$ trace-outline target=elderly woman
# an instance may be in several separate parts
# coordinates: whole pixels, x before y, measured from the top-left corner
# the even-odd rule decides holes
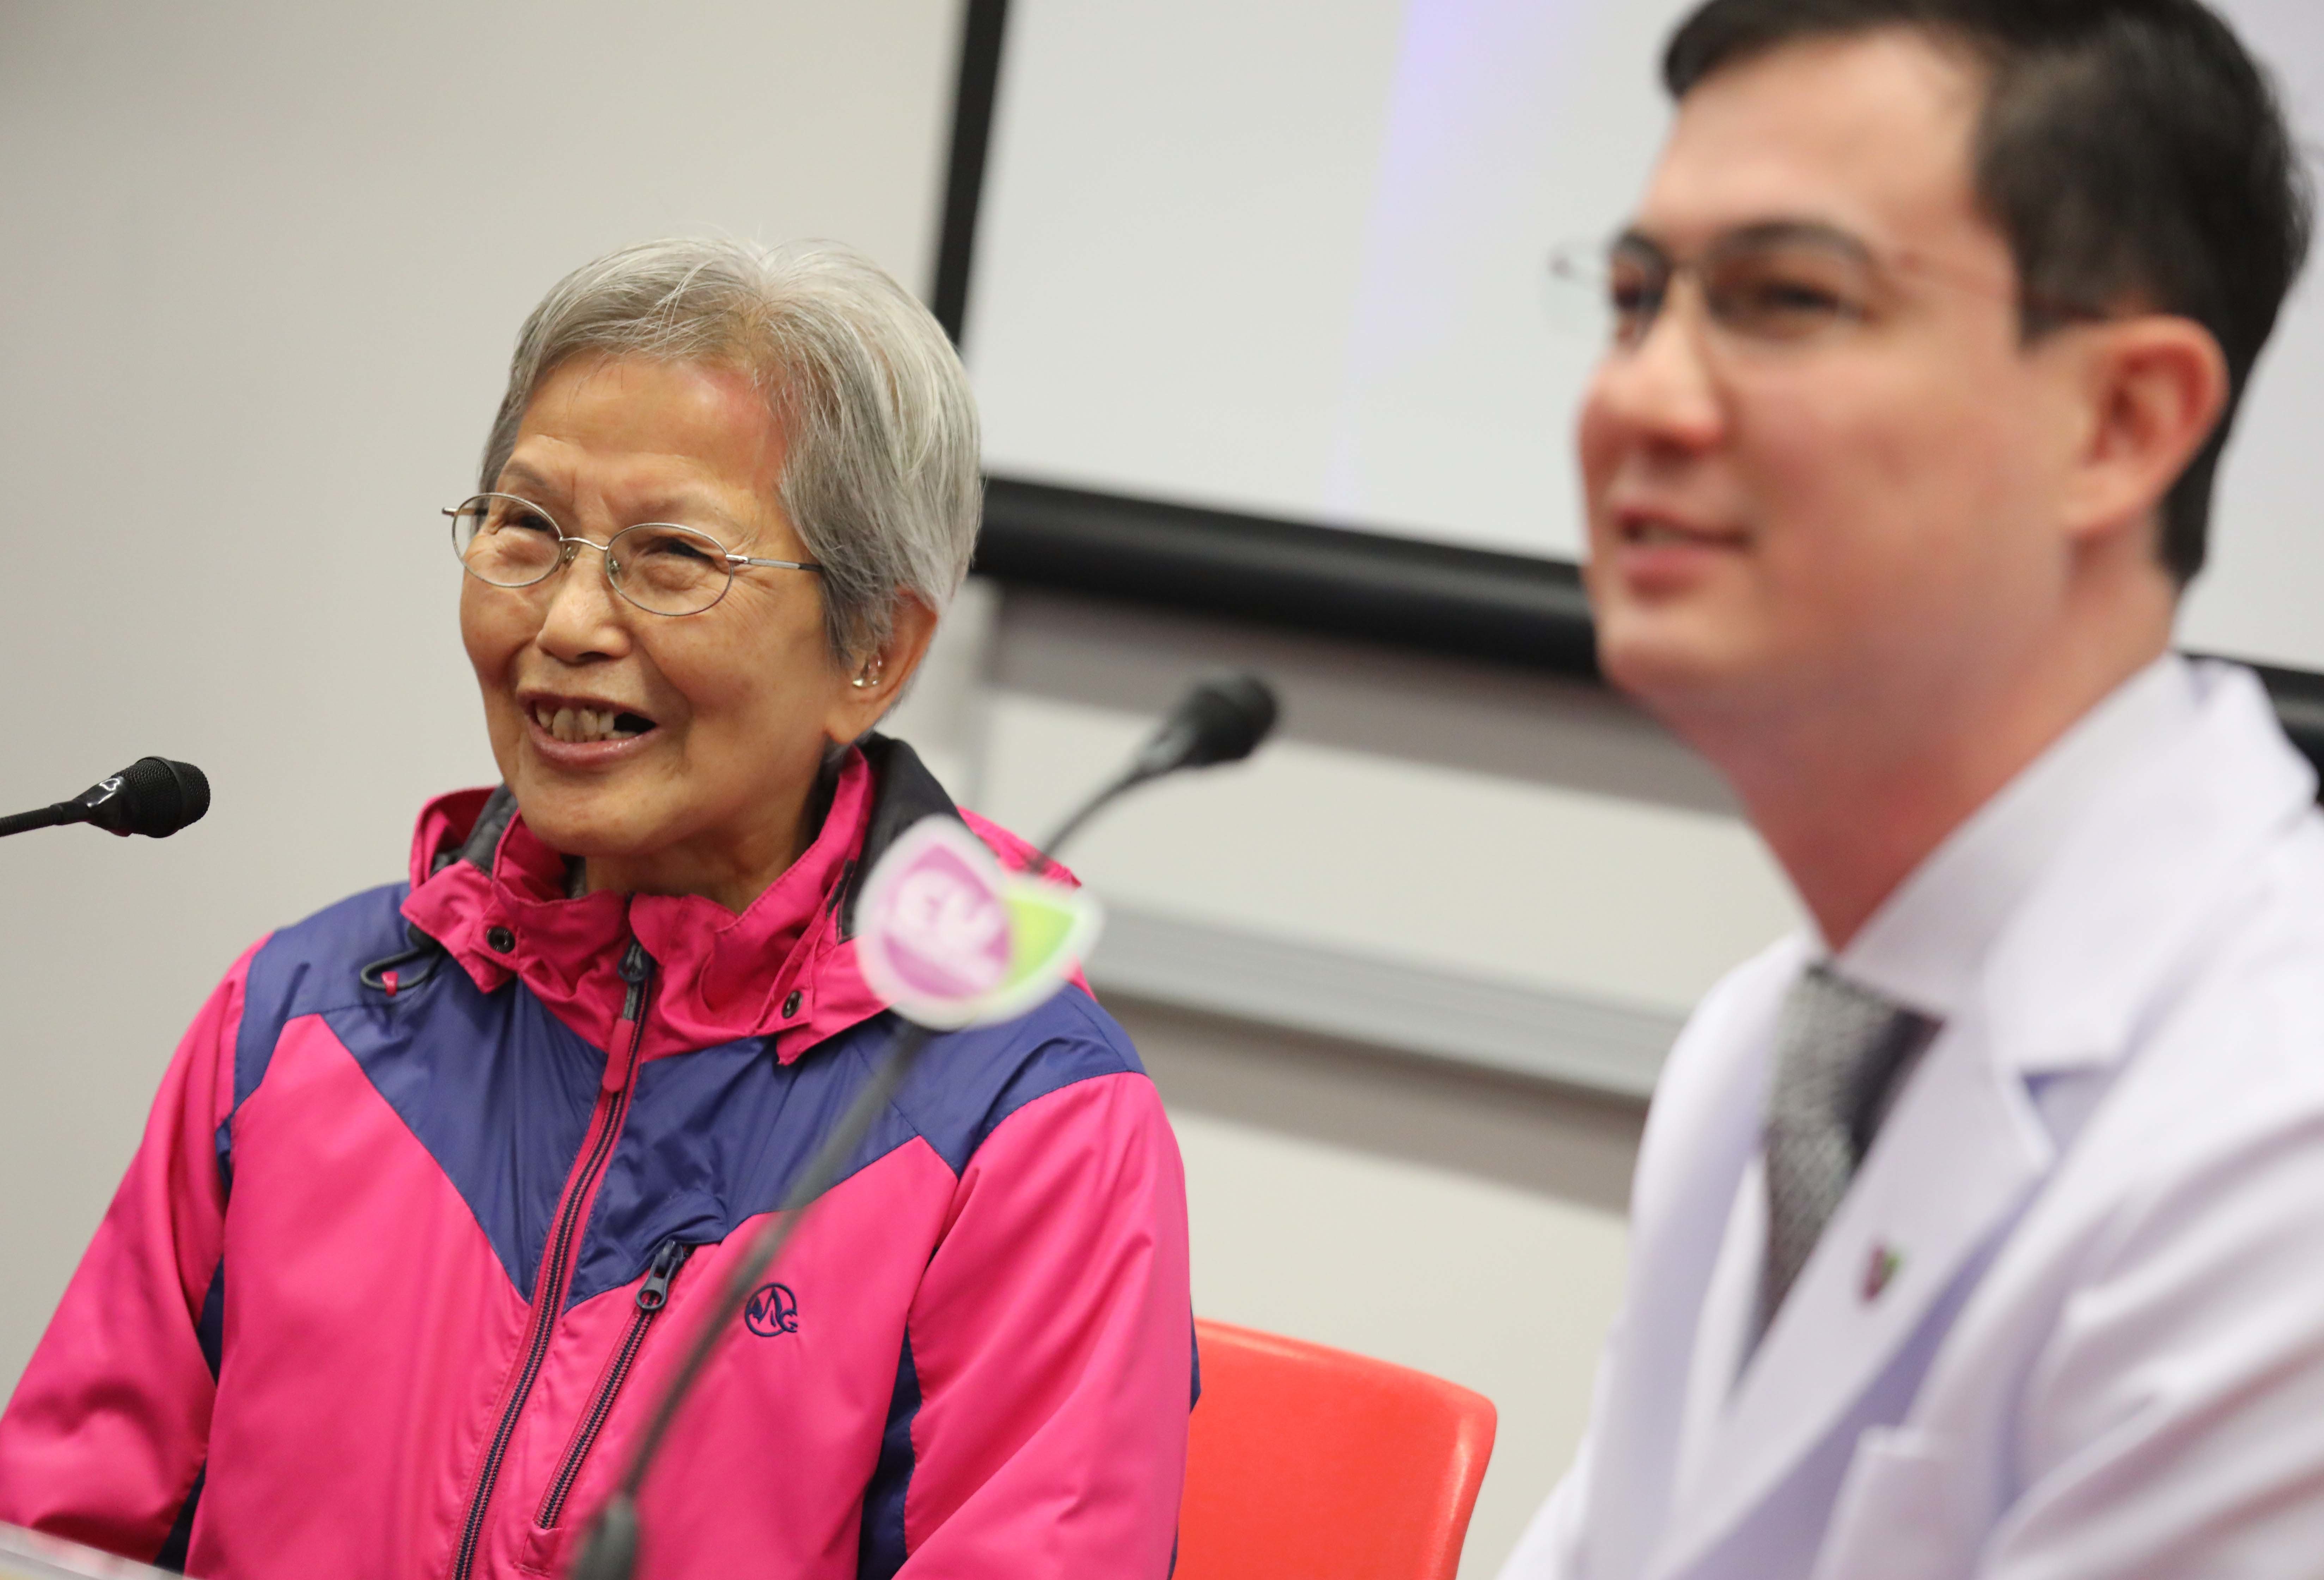
[[[855,880],[918,818],[959,816],[1007,862],[1026,847],[954,806],[905,745],[869,732],[908,680],[969,561],[978,515],[976,419],[961,370],[937,325],[890,279],[845,250],[680,240],[616,252],[561,282],[524,326],[475,496],[448,513],[464,568],[459,616],[503,785],[443,797],[420,816],[408,882],[358,895],[263,941],[232,968],[180,1048],[132,1169],[0,1424],[0,1518],[208,1576],[544,1576],[560,1572],[743,1244],[866,1077],[896,1023],[858,974],[850,931]],[[1018,1021],[942,1037],[715,1354],[641,1497],[648,1575],[1158,1577],[1169,1570],[1193,1381],[1183,1180],[1171,1132],[1122,1031],[1073,988]]]

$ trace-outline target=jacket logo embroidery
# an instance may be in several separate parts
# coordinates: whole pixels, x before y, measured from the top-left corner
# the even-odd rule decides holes
[[[770,1282],[753,1292],[743,1310],[744,1323],[752,1333],[761,1337],[773,1337],[798,1332],[798,1307],[795,1293],[780,1282]]]

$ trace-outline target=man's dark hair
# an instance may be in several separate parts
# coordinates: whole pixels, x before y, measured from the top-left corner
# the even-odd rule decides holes
[[[2203,567],[2217,466],[2249,375],[2309,249],[2310,214],[2309,180],[2268,79],[2224,22],[2197,0],[1708,0],[1674,34],[1664,57],[1664,81],[1675,99],[1721,69],[1791,42],[1892,27],[1914,28],[1969,51],[1990,74],[1973,155],[1976,193],[2015,255],[2025,336],[2034,339],[2064,321],[2042,303],[2165,311],[2200,321],[2218,341],[2231,374],[2227,407],[2212,436],[2166,496],[2159,550],[2165,566],[2182,587]]]

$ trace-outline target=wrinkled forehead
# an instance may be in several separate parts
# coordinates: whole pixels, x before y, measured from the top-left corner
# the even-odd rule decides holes
[[[1783,44],[1724,68],[1697,85],[1679,105],[1666,143],[1633,220],[1634,229],[1676,251],[1690,251],[1737,229],[1780,224],[1820,225],[1858,238],[1870,247],[1959,255],[1978,248],[2006,252],[2000,236],[1978,208],[1972,152],[1986,81],[1974,59],[1916,30],[1886,29]]]
[[[737,529],[774,510],[785,448],[779,425],[748,376],[723,366],[624,358],[568,363],[545,378],[525,412],[514,446],[499,476],[500,486],[552,510],[619,518],[613,525],[652,518],[694,524],[695,518],[713,515]]]

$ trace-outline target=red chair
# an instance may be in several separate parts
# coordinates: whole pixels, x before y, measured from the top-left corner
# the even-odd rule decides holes
[[[1208,1321],[1197,1321],[1202,1397],[1193,1413],[1187,1479],[1180,1525],[1176,1580],[1452,1580],[1495,1434],[1496,1409],[1484,1396],[1417,1371],[1289,1338]]]

